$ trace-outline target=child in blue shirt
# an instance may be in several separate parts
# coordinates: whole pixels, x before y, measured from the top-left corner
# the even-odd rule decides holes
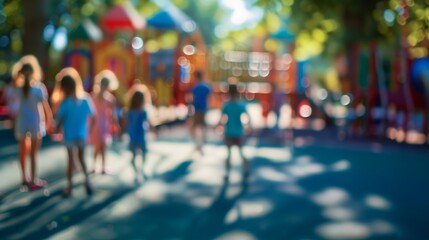
[[[203,78],[203,73],[201,70],[197,70],[195,73],[197,83],[192,90],[193,110],[193,122],[191,128],[191,133],[196,143],[196,149],[202,153],[202,146],[206,141],[206,124],[205,119],[206,113],[208,109],[208,105],[209,97],[212,91],[210,85],[205,82]],[[200,141],[197,137],[197,128],[201,128],[201,138]]]
[[[222,116],[220,120],[219,125],[224,125],[224,142],[227,147],[228,151],[226,162],[226,168],[227,172],[230,170],[231,147],[235,145],[238,147],[242,159],[243,167],[243,172],[248,175],[249,168],[249,164],[246,158],[243,153],[242,147],[243,143],[244,131],[244,125],[242,119],[242,115],[246,115],[248,120],[248,124],[250,127],[250,117],[246,110],[246,106],[244,102],[240,100],[240,95],[236,84],[231,84],[229,87],[229,94],[230,100],[224,103],[222,110]]]
[[[93,191],[90,183],[84,158],[84,151],[88,136],[88,120],[91,120],[91,126],[94,122],[94,108],[90,96],[84,92],[82,85],[82,81],[77,71],[73,68],[65,68],[57,74],[57,85],[54,91],[58,91],[53,96],[60,96],[52,101],[58,101],[59,105],[57,113],[57,123],[56,130],[58,131],[61,126],[63,129],[63,140],[67,149],[68,157],[68,165],[67,172],[68,186],[63,192],[64,197],[71,196],[73,183],[72,182],[73,168],[75,152],[77,152],[78,159],[85,176],[85,188],[87,195],[91,195]]]

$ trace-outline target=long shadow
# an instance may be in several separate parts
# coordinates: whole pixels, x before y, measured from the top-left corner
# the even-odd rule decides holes
[[[105,208],[115,202],[132,192],[135,191],[135,188],[127,188],[114,193],[109,197],[105,200],[97,203],[87,208],[84,207],[87,200],[82,200],[77,207],[64,212],[52,219],[52,222],[56,222],[60,223],[53,230],[43,227],[42,227],[33,232],[30,233],[23,237],[23,239],[45,239],[70,227],[74,225],[82,222]],[[68,220],[63,222],[63,216],[67,216]]]
[[[14,157],[18,157],[18,142],[15,137],[11,129],[8,129],[4,130],[0,130],[0,161],[6,159],[10,160]],[[41,148],[46,148],[48,147],[60,145],[60,143],[52,140],[49,136],[42,138],[42,143]],[[1,149],[10,149],[7,151],[1,151]],[[12,149],[13,147],[13,150],[9,150]]]
[[[241,199],[247,193],[248,187],[248,183],[247,179],[243,175],[243,180],[241,183],[241,189],[234,197],[228,198],[226,194],[227,190],[230,185],[229,176],[228,172],[227,175],[224,179],[223,184],[218,195],[213,202],[210,207],[205,210],[192,219],[184,233],[183,239],[214,239],[220,232],[226,228],[226,223],[225,225],[224,220],[229,211],[235,206],[237,201]]]
[[[164,173],[161,175],[158,176],[162,178],[163,182],[164,181],[168,183],[176,182],[177,181],[188,173],[188,169],[191,164],[192,164],[192,160],[188,160],[181,162],[176,168]]]
[[[62,191],[55,191],[49,198],[43,195],[39,196],[33,200],[30,204],[24,207],[18,207],[4,213],[4,214],[8,214],[8,217],[1,221],[0,225],[7,225],[0,228],[0,236],[4,237],[8,236],[12,236],[18,233],[23,229],[25,229],[35,223],[34,219],[38,217],[41,214],[48,212],[56,206],[59,202],[52,202],[48,204],[42,204],[54,199],[51,198],[60,195]]]

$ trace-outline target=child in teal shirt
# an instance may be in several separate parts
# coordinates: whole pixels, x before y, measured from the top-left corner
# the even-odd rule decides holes
[[[243,153],[242,147],[243,143],[244,131],[244,125],[242,121],[242,114],[247,115],[248,120],[248,124],[250,127],[250,117],[246,110],[245,102],[240,100],[240,95],[236,84],[231,84],[229,87],[229,95],[230,99],[224,105],[222,111],[222,116],[219,124],[224,126],[224,142],[228,149],[228,153],[226,161],[226,170],[229,171],[230,167],[231,147],[235,145],[238,147],[243,164],[243,172],[247,175],[249,168],[249,164],[246,158]]]

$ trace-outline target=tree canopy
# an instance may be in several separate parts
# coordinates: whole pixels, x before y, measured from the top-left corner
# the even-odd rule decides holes
[[[407,40],[403,43],[412,48],[416,56],[427,55],[427,41],[429,33],[429,0],[368,0],[364,1],[344,0],[264,0],[244,1],[248,7],[257,7],[263,12],[263,16],[257,25],[227,32],[221,35],[216,34],[216,28],[219,24],[230,12],[221,6],[220,1],[210,0],[205,1],[189,0],[171,0],[175,4],[197,22],[207,44],[227,48],[236,48],[247,49],[251,47],[249,40],[255,37],[268,36],[282,30],[286,30],[295,36],[296,44],[296,54],[303,57],[323,54],[330,56],[350,45],[356,43],[366,43],[372,41],[381,41],[392,46],[399,45],[401,38]],[[24,35],[29,32],[34,33],[25,23],[31,21],[40,21],[42,26],[38,31],[43,31],[43,26],[49,24],[57,27],[62,26],[70,28],[83,17],[88,17],[96,20],[112,6],[119,3],[125,2],[125,0],[91,0],[37,1],[37,4],[32,4],[33,0],[2,0],[0,4],[1,8],[0,13],[0,35],[13,38],[14,31],[19,29]],[[151,0],[130,0],[143,16],[148,17],[158,11],[159,7]]]

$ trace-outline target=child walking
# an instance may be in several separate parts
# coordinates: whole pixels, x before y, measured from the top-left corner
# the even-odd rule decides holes
[[[146,141],[146,134],[150,127],[150,123],[147,112],[145,106],[150,105],[150,96],[149,91],[145,85],[141,84],[134,84],[126,95],[129,97],[128,108],[124,114],[123,122],[122,124],[124,130],[125,128],[129,137],[129,148],[132,153],[132,158],[131,163],[135,172],[136,176],[135,181],[139,184],[143,179],[143,165],[146,159],[147,151],[148,151]],[[137,152],[140,151],[142,155],[142,160],[141,164],[136,162]]]
[[[92,101],[88,94],[84,92],[81,79],[78,72],[73,68],[64,68],[57,74],[56,79],[57,80],[53,95],[53,100],[54,104],[59,104],[58,110],[56,114],[57,119],[56,132],[62,127],[63,131],[63,140],[67,150],[68,159],[67,176],[68,184],[67,188],[63,190],[63,196],[67,197],[71,196],[73,183],[72,178],[76,154],[85,177],[85,188],[87,195],[91,195],[93,191],[90,183],[84,158],[84,153],[88,132],[88,119],[90,119],[90,124],[94,125],[94,109]]]
[[[224,103],[222,110],[222,115],[220,120],[219,125],[224,125],[224,142],[228,149],[228,153],[225,166],[228,173],[231,166],[230,160],[231,156],[231,149],[234,145],[238,147],[239,152],[242,159],[243,169],[243,173],[247,176],[249,169],[249,164],[246,158],[243,153],[242,147],[243,143],[244,131],[244,125],[242,119],[243,115],[247,116],[248,120],[248,124],[250,127],[250,117],[246,110],[246,106],[244,102],[240,100],[240,95],[236,83],[234,83],[229,85],[229,95],[230,99]]]
[[[116,100],[115,96],[109,92],[117,89],[118,85],[118,81],[114,73],[109,70],[104,70],[95,76],[93,91],[91,96],[95,107],[96,117],[96,124],[91,128],[90,135],[90,142],[94,147],[94,163],[92,172],[97,173],[96,168],[97,158],[100,157],[101,161],[101,174],[107,174],[108,172],[106,168],[106,149],[112,140],[111,132],[112,134],[112,129],[117,129],[117,125],[118,123],[116,113],[115,115]]]
[[[31,55],[27,55],[20,59],[20,61],[14,65],[13,72],[17,72],[18,81],[22,82],[22,87],[16,90],[19,100],[19,106],[17,114],[15,130],[15,135],[19,142],[19,157],[22,176],[22,186],[26,186],[31,190],[37,190],[47,185],[46,181],[36,178],[36,160],[38,151],[43,137],[46,133],[46,128],[49,128],[52,121],[52,113],[47,100],[47,92],[45,86],[41,83],[42,77],[42,72],[39,63],[35,56]],[[31,166],[30,176],[27,175],[26,164],[26,158],[28,154],[30,156]]]

